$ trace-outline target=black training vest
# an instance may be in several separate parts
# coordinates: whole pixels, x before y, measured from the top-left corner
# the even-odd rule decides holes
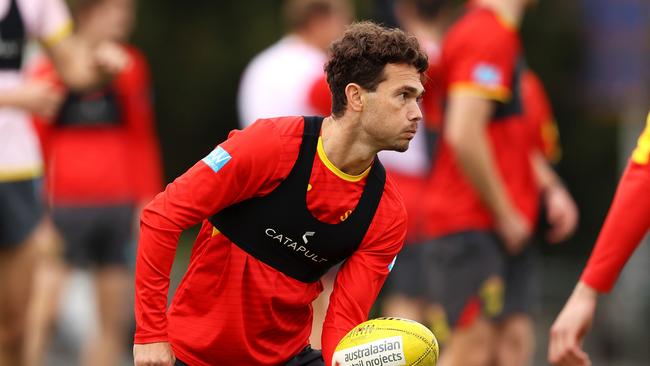
[[[80,93],[70,91],[61,107],[54,125],[60,127],[99,127],[120,125],[123,121],[121,110],[116,93],[111,86],[96,91]]]
[[[356,207],[345,221],[335,224],[324,223],[315,218],[307,207],[306,195],[323,118],[319,117],[305,117],[303,138],[297,160],[286,179],[282,181],[276,189],[266,196],[252,198],[228,207],[208,219],[220,232],[239,247],[254,257],[281,272],[297,280],[307,283],[315,282],[333,266],[349,257],[360,245],[374,216],[383,193],[385,180],[385,169],[376,157],[367,179],[365,187]]]
[[[17,0],[11,0],[6,16],[0,22],[0,70],[20,70],[22,63],[24,45],[26,40],[26,35],[24,23],[17,4]]]

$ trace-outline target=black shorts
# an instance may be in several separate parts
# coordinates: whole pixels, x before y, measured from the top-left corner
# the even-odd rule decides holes
[[[85,267],[90,265],[103,266],[112,265],[129,266],[129,242],[133,240],[134,210],[132,205],[124,205],[83,207],[58,206],[52,207],[52,217],[65,242],[65,258],[72,266]]]
[[[0,182],[0,249],[13,247],[25,241],[39,223],[44,213],[44,207],[42,199],[42,178],[11,182]]]
[[[297,355],[286,363],[285,362],[284,366],[325,366],[321,351],[312,349],[310,346],[307,346]],[[189,365],[180,360],[176,359],[175,366],[189,366]]]
[[[468,231],[437,238],[426,243],[422,258],[428,265],[424,267],[427,284],[427,300],[432,303],[438,303],[443,307],[449,327],[459,326],[459,321],[469,304],[478,301],[481,313],[488,318],[495,318],[501,314],[504,300],[503,279],[505,255],[497,238],[492,233],[476,231]]]
[[[437,238],[427,243],[422,257],[426,264],[425,268],[427,287],[427,300],[442,305],[449,326],[453,327],[461,325],[461,320],[473,320],[463,318],[473,305],[479,306],[479,314],[486,318],[496,320],[515,313],[530,313],[536,301],[537,289],[535,259],[535,249],[530,244],[518,255],[510,256],[504,250],[499,238],[494,233],[479,231],[468,231]]]
[[[424,245],[414,244],[406,244],[398,254],[393,268],[388,277],[384,286],[384,290],[386,294],[393,294],[402,295],[414,299],[420,298],[424,297],[426,284],[423,278],[422,261],[422,256]]]
[[[541,300],[541,283],[539,265],[539,248],[530,242],[521,253],[515,256],[507,256],[505,270],[505,297],[504,306],[501,317],[506,317],[510,315],[519,314],[532,315],[536,312]]]

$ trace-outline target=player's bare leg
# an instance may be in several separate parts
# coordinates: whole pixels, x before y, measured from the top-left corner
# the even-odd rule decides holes
[[[523,314],[513,314],[504,319],[499,330],[499,338],[497,348],[497,366],[526,366],[531,364],[531,360],[535,349],[535,344],[534,325],[530,316]]]
[[[3,301],[0,301],[0,365],[6,365],[15,364],[18,360],[15,350],[19,347],[19,334],[16,333],[19,325],[13,324],[17,318],[14,313],[16,303],[13,292],[12,278],[19,258],[23,256],[27,249],[23,246],[0,251],[0,297]]]
[[[25,241],[13,248],[0,251],[0,365],[22,365],[21,359],[23,351],[26,312],[31,292],[35,262],[39,250],[39,246],[43,244],[44,236],[44,224],[40,223]]]
[[[132,278],[129,270],[121,266],[109,266],[96,271],[95,276],[95,282],[98,304],[98,326],[97,333],[92,342],[82,356],[82,365],[91,366],[112,366],[120,364],[121,358],[125,353],[125,337],[129,319],[132,312],[129,306],[131,302],[127,300],[132,292],[131,284]]]
[[[496,334],[496,330],[490,321],[479,317],[471,326],[455,329],[441,355],[440,359],[437,364],[439,366],[490,366],[493,360],[494,338]]]
[[[25,366],[38,366],[43,364],[44,356],[52,326],[59,309],[59,298],[62,284],[66,275],[65,267],[62,257],[62,241],[51,221],[47,218],[41,232],[39,243],[32,287],[30,303],[27,309],[25,339],[23,361]]]

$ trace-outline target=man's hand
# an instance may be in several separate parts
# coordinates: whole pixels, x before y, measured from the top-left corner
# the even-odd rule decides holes
[[[106,75],[110,76],[114,76],[126,68],[129,61],[129,57],[124,48],[118,44],[114,42],[105,41],[96,46],[94,50],[94,60],[100,71]]]
[[[45,45],[49,55],[54,63],[58,74],[66,86],[71,90],[80,91],[92,90],[106,84],[121,71],[127,67],[129,60],[129,56],[127,52],[122,46],[115,42],[105,41],[98,44],[91,43],[73,35],[53,45]]]
[[[503,241],[506,251],[511,255],[515,255],[521,252],[531,236],[531,230],[528,224],[522,215],[515,211],[509,213],[504,215],[496,220],[496,232]]]
[[[582,346],[583,338],[590,328],[595,313],[597,298],[597,292],[586,285],[580,282],[576,287],[565,306],[551,327],[548,354],[548,361],[555,366],[590,366],[591,362],[588,355],[583,351]]]
[[[63,93],[50,83],[39,81],[27,81],[16,89],[6,92],[12,94],[11,98],[13,106],[24,110],[31,113],[39,115],[46,118],[51,118],[57,113],[60,106],[63,101]]]
[[[157,342],[159,343],[141,344],[135,344],[133,349],[134,363],[135,366],[173,366],[175,362],[175,357],[169,342]]]
[[[558,243],[566,239],[575,232],[578,222],[578,209],[570,194],[563,185],[558,183],[553,185],[546,190],[544,197],[547,213],[546,219],[550,225],[550,229],[546,234],[546,239],[553,244]]]

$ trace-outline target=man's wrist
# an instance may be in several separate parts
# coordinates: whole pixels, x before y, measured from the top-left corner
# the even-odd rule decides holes
[[[509,222],[517,212],[513,206],[508,202],[504,202],[501,204],[496,206],[494,210],[494,215],[496,220],[501,223],[505,222]]]
[[[541,191],[545,194],[558,190],[566,191],[566,187],[564,183],[560,177],[556,176],[552,177],[554,178],[548,180],[542,187]]]
[[[19,86],[17,88],[1,92],[0,93],[0,107],[20,107],[20,93],[21,91]]]
[[[136,333],[133,343],[136,344],[145,344],[156,343],[169,342],[168,338],[166,334],[162,335],[139,336]]]
[[[580,280],[576,286],[574,290],[574,294],[582,298],[586,298],[595,299],[598,297],[599,293],[596,289],[590,286],[586,283],[584,281]]]

